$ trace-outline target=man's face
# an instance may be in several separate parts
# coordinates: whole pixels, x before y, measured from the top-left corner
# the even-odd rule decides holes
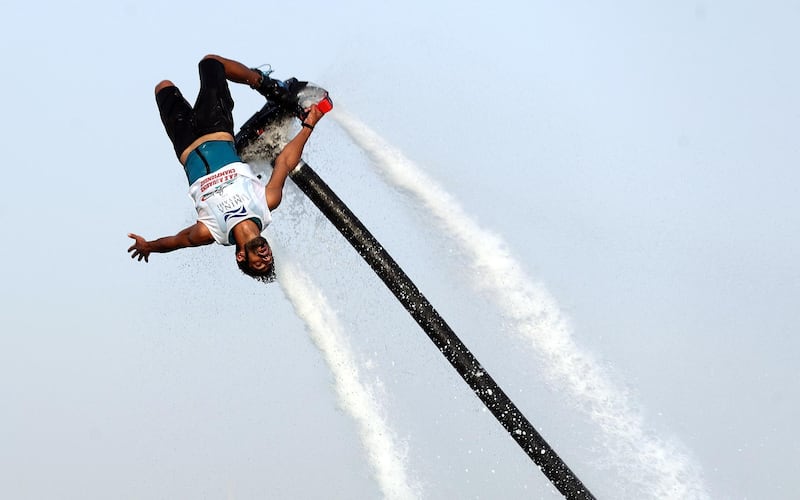
[[[262,272],[271,268],[273,264],[273,258],[272,251],[266,239],[262,236],[258,236],[245,244],[244,249],[244,258],[249,268],[257,272]]]

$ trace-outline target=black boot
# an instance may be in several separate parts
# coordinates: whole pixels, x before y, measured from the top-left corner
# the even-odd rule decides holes
[[[282,81],[270,78],[267,74],[258,69],[254,68],[252,70],[259,72],[262,77],[260,82],[254,89],[257,91],[267,99],[272,101],[287,102],[290,97],[290,92],[286,84]]]

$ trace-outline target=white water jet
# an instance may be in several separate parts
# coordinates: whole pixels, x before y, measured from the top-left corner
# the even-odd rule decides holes
[[[356,421],[361,441],[380,488],[386,499],[408,500],[420,497],[418,486],[411,486],[406,469],[405,454],[398,445],[387,423],[380,410],[380,406],[369,387],[361,380],[354,357],[343,333],[339,320],[323,294],[295,263],[287,252],[281,252],[279,246],[273,244],[281,264],[276,268],[279,283],[298,315],[305,323],[315,345],[320,349],[333,376],[340,405]]]
[[[611,452],[610,461],[641,491],[655,499],[703,499],[709,496],[702,479],[700,469],[678,444],[663,439],[645,430],[643,419],[631,404],[625,392],[616,387],[592,357],[577,346],[572,338],[571,327],[552,296],[544,287],[533,282],[514,258],[501,238],[474,222],[456,200],[401,152],[356,118],[340,108],[333,116],[357,145],[366,152],[383,177],[418,200],[468,257],[473,267],[474,286],[488,294],[513,326],[541,356],[545,373],[560,390],[568,392],[572,401],[587,414],[600,430],[603,443]],[[480,247],[473,245],[474,241],[481,241]]]

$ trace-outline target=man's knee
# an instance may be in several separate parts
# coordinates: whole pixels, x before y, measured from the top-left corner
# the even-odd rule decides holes
[[[158,94],[162,89],[175,86],[174,83],[168,80],[163,80],[156,85],[155,90],[155,94]]]

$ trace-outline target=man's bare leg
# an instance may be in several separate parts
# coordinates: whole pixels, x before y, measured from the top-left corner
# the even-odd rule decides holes
[[[240,62],[222,57],[217,55],[209,54],[202,59],[213,59],[223,63],[226,78],[235,83],[246,84],[256,90],[262,82],[263,75],[258,71],[249,68]]]

